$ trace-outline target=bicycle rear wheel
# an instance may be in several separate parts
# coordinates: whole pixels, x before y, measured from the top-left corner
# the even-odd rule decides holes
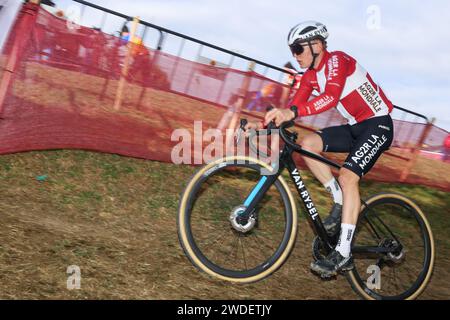
[[[243,211],[245,200],[252,192],[262,177],[260,173],[262,168],[274,170],[258,160],[245,157],[230,157],[207,165],[194,175],[181,198],[178,216],[178,231],[180,243],[191,262],[199,269],[215,277],[225,280],[244,283],[252,282],[260,280],[277,270],[286,260],[294,245],[297,228],[297,219],[295,203],[285,181],[280,176],[272,185],[258,204],[252,216],[253,221],[242,222],[236,217]]]
[[[429,281],[433,270],[435,250],[432,232],[426,217],[417,205],[407,198],[398,194],[390,193],[376,195],[366,201],[367,206],[363,206],[359,219],[352,249],[355,265],[355,269],[348,273],[347,277],[353,289],[361,296],[366,299],[414,299],[422,293]]]

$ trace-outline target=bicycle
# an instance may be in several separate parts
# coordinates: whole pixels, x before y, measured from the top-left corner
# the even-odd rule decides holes
[[[205,165],[191,179],[181,197],[177,220],[179,240],[185,253],[194,266],[212,276],[224,280],[242,283],[249,283],[261,280],[276,271],[285,263],[293,249],[297,233],[297,209],[295,200],[281,172],[287,169],[306,211],[306,216],[316,235],[312,245],[312,257],[317,260],[327,255],[336,245],[339,233],[331,235],[326,232],[317,209],[291,156],[296,152],[339,169],[339,165],[323,157],[304,150],[296,142],[299,134],[286,130],[294,125],[293,120],[282,124],[278,129],[284,145],[279,155],[279,164],[273,167],[258,159],[245,156],[230,156]],[[398,193],[381,193],[363,200],[352,246],[355,269],[344,273],[353,290],[364,299],[414,299],[421,294],[430,280],[434,265],[435,249],[432,231],[425,215],[413,201]],[[369,269],[374,271],[367,279],[363,279]],[[241,130],[246,123],[244,118],[241,122]],[[269,170],[265,174],[261,175],[261,169]]]

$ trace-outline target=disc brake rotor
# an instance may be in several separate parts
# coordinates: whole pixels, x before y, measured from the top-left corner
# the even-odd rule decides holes
[[[239,207],[234,208],[231,213],[229,219],[233,228],[237,231],[239,232],[246,233],[253,229],[256,223],[256,219],[253,213],[248,219],[242,217],[242,213],[248,208],[244,206],[237,206]]]

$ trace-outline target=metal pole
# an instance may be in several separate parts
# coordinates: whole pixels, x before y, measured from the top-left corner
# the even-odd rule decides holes
[[[182,38],[182,41],[180,45],[175,63],[171,73],[170,79],[170,83],[172,83],[173,79],[177,69],[179,63],[180,57],[184,48],[185,40],[186,39]]]
[[[148,27],[146,26],[145,25],[143,31],[141,35],[142,43],[144,43],[145,38]]]
[[[86,5],[82,4],[80,12],[80,21],[79,19],[80,25],[84,24],[82,22],[83,15],[84,17],[85,6]]]
[[[281,72],[278,78],[278,82],[280,82],[281,83],[283,79],[284,74],[282,73]]]
[[[224,86],[225,88],[226,81],[228,74],[229,70],[227,70],[227,73],[221,85],[217,96],[215,100],[216,103],[220,104],[220,100],[223,92]],[[231,58],[228,64],[228,69],[230,68],[234,60],[234,56],[232,55],[231,54]]]
[[[190,75],[184,91],[185,94],[188,94],[192,80],[193,77],[195,72],[193,69],[193,67],[192,66],[190,70],[191,74]],[[201,54],[203,47],[203,45],[200,45],[199,49],[197,53],[197,61]]]
[[[162,48],[162,46],[165,39],[165,34],[160,30],[159,29],[160,34],[159,41],[158,39],[157,48],[156,48],[159,52]]]
[[[103,30],[103,28],[105,24],[107,16],[107,14],[108,13],[104,12],[101,22],[100,26],[100,30]]]

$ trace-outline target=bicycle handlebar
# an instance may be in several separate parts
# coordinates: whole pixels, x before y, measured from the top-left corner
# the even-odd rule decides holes
[[[288,131],[287,129],[296,125],[293,119],[282,123],[279,127],[276,126],[274,121],[272,121],[268,124],[266,129],[264,133],[270,135],[272,130],[279,130],[280,135],[282,139],[292,150],[310,158],[317,160],[324,163],[337,169],[341,169],[341,166],[328,159],[306,150],[296,143],[295,142],[297,138],[297,133],[293,133]],[[259,135],[263,133],[263,130],[260,130],[250,136],[249,143],[251,149],[256,152],[257,148],[253,144],[251,141],[254,135]],[[241,119],[240,124],[240,129],[245,131],[245,127],[248,123],[247,119]],[[270,111],[274,106],[269,106],[265,111]],[[268,155],[263,152],[259,151],[262,155],[268,157]]]

